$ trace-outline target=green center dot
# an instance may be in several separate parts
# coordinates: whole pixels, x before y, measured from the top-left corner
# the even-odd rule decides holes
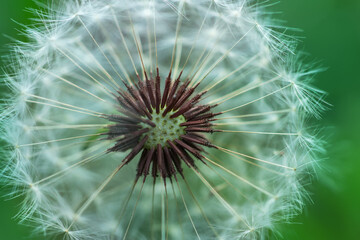
[[[159,114],[157,114],[155,108],[152,114],[152,122],[156,124],[156,127],[150,128],[150,131],[145,134],[149,137],[145,144],[145,148],[149,149],[155,147],[159,144],[162,146],[167,146],[166,142],[169,140],[172,141],[176,139],[179,139],[181,135],[185,134],[185,127],[180,126],[180,124],[186,122],[185,118],[181,115],[175,118],[171,119],[170,116],[175,112],[168,112],[163,118],[162,114],[165,108],[160,110]],[[145,126],[148,127],[150,126]]]

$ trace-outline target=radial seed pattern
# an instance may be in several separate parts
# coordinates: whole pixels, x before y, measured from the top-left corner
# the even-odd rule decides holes
[[[157,70],[156,80],[147,78],[143,81],[139,80],[135,86],[130,86],[125,83],[126,90],[118,90],[118,95],[117,100],[120,106],[119,110],[123,115],[113,115],[107,116],[108,121],[116,122],[116,124],[109,126],[109,131],[104,134],[108,135],[107,140],[116,139],[116,144],[107,151],[112,152],[131,150],[127,157],[122,161],[127,165],[137,154],[141,153],[137,169],[137,177],[142,176],[146,177],[149,173],[151,167],[152,175],[155,178],[160,174],[162,178],[170,177],[174,175],[178,172],[184,177],[181,165],[183,161],[188,167],[195,167],[195,162],[192,156],[204,163],[202,153],[203,149],[201,146],[214,147],[201,133],[213,133],[211,121],[216,120],[213,118],[221,113],[214,114],[209,111],[215,106],[205,105],[198,105],[199,102],[206,91],[197,94],[193,94],[197,86],[189,87],[190,81],[188,80],[181,84],[180,81],[181,74],[175,81],[171,81],[170,73],[166,80],[164,89],[162,95],[160,81],[159,70]]]

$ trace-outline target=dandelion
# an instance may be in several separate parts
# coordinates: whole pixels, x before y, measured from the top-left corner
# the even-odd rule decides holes
[[[104,1],[71,0],[38,7],[36,23],[23,32],[30,38],[26,43],[18,42],[10,58],[11,62],[2,82],[10,89],[2,101],[1,138],[8,144],[2,151],[5,161],[2,173],[2,180],[12,187],[9,196],[24,198],[18,218],[35,226],[36,231],[52,239],[265,239],[279,221],[287,220],[301,210],[306,193],[303,188],[312,174],[317,152],[321,150],[321,143],[305,123],[313,116],[318,117],[323,108],[323,92],[308,85],[315,71],[301,63],[299,57],[294,57],[296,41],[266,13],[266,5],[250,1],[204,0],[200,1],[182,0],[175,1],[161,0]]]

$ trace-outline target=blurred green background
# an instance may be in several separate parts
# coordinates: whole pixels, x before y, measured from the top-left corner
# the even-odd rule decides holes
[[[306,208],[302,214],[296,218],[292,224],[284,224],[280,226],[281,232],[284,239],[333,240],[343,239],[348,240],[360,239],[360,79],[359,75],[360,65],[360,0],[284,0],[273,8],[282,12],[278,17],[286,21],[286,25],[304,30],[297,35],[305,37],[301,39],[299,48],[310,54],[309,59],[318,60],[322,66],[329,68],[324,72],[318,74],[315,85],[329,93],[327,100],[334,106],[324,114],[320,125],[329,126],[325,132],[329,139],[328,154],[323,163],[323,170],[315,179],[314,183],[310,187],[312,201],[308,203]],[[7,36],[13,37],[24,40],[17,30],[23,28],[11,19],[27,25],[32,14],[25,10],[36,6],[31,0],[16,0],[10,1],[0,0],[0,54],[4,55],[8,50],[8,45],[11,41]],[[37,239],[30,236],[31,229],[17,224],[13,218],[17,212],[19,200],[6,201],[0,197],[0,240]],[[4,195],[4,191],[0,190],[0,195]]]

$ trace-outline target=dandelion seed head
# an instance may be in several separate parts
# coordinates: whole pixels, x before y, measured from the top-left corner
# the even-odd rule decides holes
[[[1,152],[5,160],[0,179],[11,187],[8,197],[22,197],[24,200],[18,215],[20,221],[28,221],[49,238],[58,237],[67,239],[265,239],[279,221],[288,221],[303,208],[307,194],[304,187],[312,178],[323,143],[316,127],[310,127],[309,121],[326,109],[323,92],[311,86],[312,77],[318,72],[313,65],[302,64],[302,54],[296,55],[296,42],[266,9],[266,5],[254,1],[202,0],[106,1],[71,0],[48,4],[39,4],[34,25],[22,31],[30,40],[25,43],[17,42],[9,59],[10,64],[2,82],[9,90],[0,103],[1,140],[8,144]]]

